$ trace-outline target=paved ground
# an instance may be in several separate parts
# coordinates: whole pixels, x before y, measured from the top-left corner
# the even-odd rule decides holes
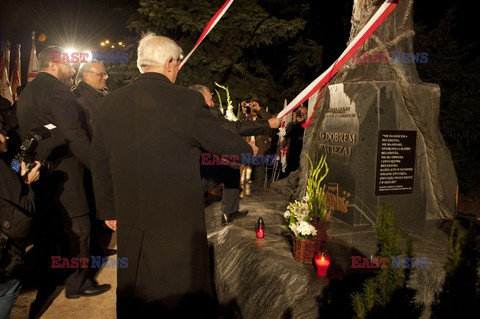
[[[96,279],[101,284],[110,284],[113,288],[106,293],[95,297],[82,297],[78,299],[66,299],[63,287],[58,287],[51,299],[51,304],[46,306],[46,310],[41,317],[43,319],[88,318],[94,319],[98,318],[105,319],[115,319],[116,287],[116,268],[103,268],[97,275]],[[27,278],[27,283],[19,296],[11,314],[11,319],[27,319],[30,306],[36,295],[36,290],[32,283],[34,278]],[[116,249],[116,236],[113,236],[109,248]],[[116,255],[110,257],[115,259]]]

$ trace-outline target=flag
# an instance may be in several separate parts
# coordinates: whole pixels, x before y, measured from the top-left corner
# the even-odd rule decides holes
[[[280,162],[282,166],[282,170],[285,174],[285,172],[287,166],[287,162],[286,158],[287,154],[287,141],[285,137],[287,124],[288,125],[292,120],[292,113],[287,113],[282,119],[279,135],[279,141],[278,146],[279,144],[280,158]],[[288,105],[286,98],[284,104],[284,109],[286,109]]]
[[[383,22],[395,8],[398,4],[398,0],[386,0],[378,9],[370,19],[350,42],[347,47],[337,60],[332,65],[310,84],[290,102],[289,106],[280,112],[276,117],[281,118],[295,109],[302,103],[321,88],[328,84],[330,80],[342,67],[350,58],[365,42],[369,37]],[[312,118],[311,116],[303,126],[306,128],[312,121]]]
[[[1,71],[0,82],[0,95],[4,98],[10,101],[11,105],[14,102],[10,85],[8,78],[6,63],[6,52],[3,52],[0,65],[1,66],[0,73]]]
[[[226,0],[226,1],[222,6],[214,15],[208,23],[202,32],[196,43],[192,49],[189,53],[182,61],[179,66],[179,70],[180,70],[189,58],[204,39],[208,34],[215,26],[218,22],[221,19],[233,2],[235,0]]]
[[[27,77],[27,84],[33,80],[36,76],[38,72],[38,60],[36,55],[35,38],[35,31],[33,31],[32,34],[32,46],[29,63]]]
[[[22,85],[21,84],[21,45],[17,43],[17,51],[15,57],[13,69],[12,69],[10,81],[11,85],[12,94],[15,101],[18,100],[17,92],[17,88]]]
[[[9,76],[10,72],[10,43],[8,40],[4,43],[3,44],[3,50],[5,54],[4,57],[4,66],[6,67],[7,77]]]

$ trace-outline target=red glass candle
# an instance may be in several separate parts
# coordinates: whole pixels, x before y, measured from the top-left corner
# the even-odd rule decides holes
[[[325,277],[327,273],[327,271],[331,261],[331,259],[328,253],[317,252],[314,258],[314,260],[316,267],[317,275],[321,277]]]
[[[262,217],[260,217],[257,221],[256,226],[256,230],[255,228],[256,233],[256,237],[262,239],[264,238],[265,234],[265,225]]]

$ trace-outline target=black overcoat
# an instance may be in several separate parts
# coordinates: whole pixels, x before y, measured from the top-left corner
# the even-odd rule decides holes
[[[72,92],[60,81],[55,77],[45,72],[40,72],[33,81],[26,86],[19,99],[17,107],[17,114],[21,138],[25,138],[28,131],[49,124],[54,124],[57,128],[51,131],[51,136],[39,142],[35,152],[35,158],[39,160],[49,160],[53,163],[54,171],[49,174],[43,174],[39,182],[35,183],[34,187],[41,201],[54,199],[57,206],[61,210],[65,217],[76,217],[88,214],[89,211],[83,186],[83,176],[84,166],[90,167],[90,141],[79,120],[79,109]]]
[[[121,316],[120,309],[131,300],[145,304],[155,302],[172,307],[186,294],[199,292],[212,293],[208,247],[206,232],[203,195],[201,189],[199,159],[202,151],[218,154],[239,154],[251,152],[251,147],[239,136],[223,129],[211,113],[204,107],[205,101],[200,93],[173,84],[164,75],[157,73],[144,73],[130,84],[111,93],[103,99],[94,128],[92,143],[92,174],[99,218],[103,220],[117,219],[118,257],[128,257],[128,268],[118,268],[117,315]]]

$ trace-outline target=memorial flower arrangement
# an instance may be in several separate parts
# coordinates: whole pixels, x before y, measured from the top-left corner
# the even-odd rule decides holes
[[[219,101],[219,108],[220,110],[227,120],[232,121],[238,121],[238,119],[235,115],[233,111],[233,105],[230,97],[230,93],[228,87],[219,84],[219,83],[215,82],[216,86],[222,89],[226,92],[226,96],[227,104],[226,110],[224,109],[222,100],[220,92],[216,89],[215,90],[216,93]]]
[[[296,240],[313,240],[325,237],[327,234],[319,234],[319,230],[326,233],[325,227],[318,227],[322,224],[328,223],[330,215],[327,209],[325,190],[325,185],[320,185],[327,175],[329,170],[326,160],[326,156],[323,154],[315,168],[311,159],[306,153],[309,163],[309,172],[306,193],[301,201],[295,200],[294,202],[290,202],[284,215],[289,230],[293,235]]]

